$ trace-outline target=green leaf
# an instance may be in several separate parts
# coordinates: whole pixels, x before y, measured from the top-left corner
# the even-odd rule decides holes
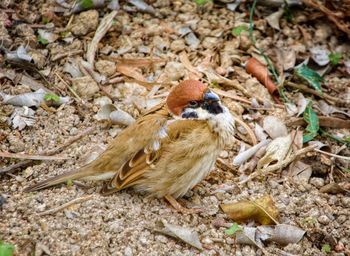
[[[236,232],[241,231],[242,231],[242,229],[237,223],[233,223],[233,224],[229,229],[225,230],[225,234],[228,235],[234,235]]]
[[[329,59],[332,65],[334,65],[334,66],[339,64],[339,63],[342,58],[342,54],[338,52],[334,53],[330,53],[329,55]]]
[[[331,251],[331,246],[328,244],[323,244],[322,247],[321,251],[325,253],[330,253]]]
[[[319,125],[319,119],[317,115],[312,108],[312,102],[310,102],[306,108],[303,114],[304,121],[305,120],[308,124],[308,125],[305,130],[308,132],[304,134],[303,138],[303,142],[305,143],[311,140],[318,135],[318,132],[320,128]]]
[[[66,183],[67,183],[67,187],[69,187],[73,186],[73,180],[72,179],[68,179]]]
[[[60,97],[58,95],[51,93],[47,93],[46,95],[45,93],[44,99],[45,101],[49,101],[51,100],[55,102],[59,102],[60,101]]]
[[[293,15],[291,10],[289,6],[287,4],[284,8],[284,11],[283,16],[287,21],[288,22],[292,22],[293,18]]]
[[[93,0],[79,0],[78,2],[78,6],[79,5],[84,9],[90,9],[94,7]]]
[[[296,74],[300,77],[304,79],[317,91],[321,94],[322,94],[321,85],[320,83],[324,81],[322,77],[315,71],[309,68],[304,64],[302,66],[296,69]]]
[[[43,16],[42,19],[41,23],[42,22],[44,24],[48,24],[50,21],[51,20],[47,17]]]
[[[195,0],[196,4],[199,5],[203,5],[207,3],[212,2],[212,0]]]
[[[43,45],[47,45],[49,43],[48,40],[44,38],[39,35],[37,39],[37,42]]]
[[[15,248],[14,245],[10,244],[2,243],[4,242],[0,241],[0,256],[12,256]]]
[[[232,31],[231,31],[233,35],[237,37],[238,36],[244,31],[248,31],[248,27],[245,25],[240,25],[232,29]]]

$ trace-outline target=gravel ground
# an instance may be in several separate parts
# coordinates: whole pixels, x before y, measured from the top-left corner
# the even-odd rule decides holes
[[[185,196],[181,203],[189,207],[199,206],[204,210],[199,214],[185,215],[177,213],[163,200],[149,198],[130,189],[105,197],[98,194],[102,183],[89,183],[58,186],[34,193],[22,193],[23,188],[45,178],[79,167],[98,155],[123,127],[99,122],[93,118],[99,109],[98,100],[103,96],[98,92],[89,92],[76,85],[76,89],[84,99],[93,98],[83,104],[75,102],[61,106],[55,113],[39,108],[35,111],[36,123],[20,131],[4,125],[0,133],[0,151],[35,153],[59,146],[88,127],[96,126],[95,131],[70,146],[60,154],[69,158],[65,160],[41,162],[22,169],[11,176],[6,175],[0,176],[0,200],[6,199],[0,208],[0,240],[15,244],[17,255],[204,255],[263,255],[263,251],[253,246],[236,244],[233,238],[224,234],[232,222],[220,209],[218,205],[245,199],[253,200],[267,194],[271,195],[280,212],[280,222],[299,226],[308,232],[298,244],[283,246],[271,243],[266,246],[266,252],[272,255],[327,255],[320,250],[325,243],[333,246],[332,255],[346,255],[345,251],[350,249],[350,194],[327,194],[319,192],[320,188],[329,182],[328,171],[330,167],[321,162],[319,172],[314,171],[308,183],[299,183],[287,177],[286,171],[248,182],[244,187],[236,185],[239,174],[237,169],[228,170],[214,169],[208,177]],[[101,53],[109,47],[123,51],[130,45],[131,49],[119,55],[126,58],[142,58],[152,56],[168,59],[169,63],[153,67],[154,74],[165,73],[165,81],[175,84],[177,80],[189,77],[186,68],[179,61],[179,52],[186,50],[192,64],[198,65],[208,55],[215,53],[221,64],[216,70],[225,76],[229,67],[245,60],[242,52],[253,52],[247,35],[243,35],[238,42],[230,34],[230,29],[241,22],[248,24],[249,20],[244,6],[235,14],[222,5],[208,5],[200,9],[192,1],[152,1],[158,15],[120,12],[116,19],[116,24],[106,36],[100,48]],[[53,58],[68,49],[86,51],[86,40],[92,37],[98,23],[98,13],[102,18],[103,12],[91,11],[91,24],[79,28],[79,21],[73,21],[75,35],[79,38],[64,48],[62,42],[51,43],[46,47],[33,47],[34,42],[29,43],[37,54],[36,63],[60,71],[68,60],[66,56],[49,65],[44,58]],[[300,53],[306,53],[305,46],[300,42],[301,34],[296,25],[281,21],[282,30],[275,34],[261,19],[256,22],[257,43],[268,51],[272,43],[277,47],[282,45],[301,48]],[[104,87],[112,96],[118,98],[113,103],[136,118],[143,112],[131,102],[137,97],[142,98],[146,90],[142,85],[120,82]],[[153,228],[158,221],[189,227],[197,232],[205,250],[200,251],[184,243],[155,232]],[[253,79],[238,64],[235,68],[234,79],[256,95],[267,99],[271,99],[266,89]],[[337,40],[328,24],[317,23],[306,30],[313,35],[316,43],[322,40]],[[274,115],[284,120],[288,119],[285,110],[245,110],[246,120],[258,120],[267,115]],[[200,41],[197,47],[173,31],[186,24],[190,25]],[[38,213],[57,207],[76,198],[88,195],[92,196],[89,200],[76,204],[50,215],[39,216]],[[27,86],[16,85],[8,80],[1,84],[2,92],[17,94],[31,91]],[[221,158],[230,166],[240,146],[237,142],[221,154]],[[349,78],[327,77],[332,84],[336,84],[339,92],[347,91]],[[242,115],[244,107],[229,99],[224,100],[232,111]],[[33,10],[33,23],[37,22],[46,5],[39,1],[35,1],[40,10]],[[11,31],[9,38],[13,41],[34,36],[30,31],[25,36],[18,32]],[[47,78],[61,90],[70,93],[58,78],[52,75]],[[314,154],[307,157],[313,167],[321,160]],[[13,161],[6,159],[0,161],[0,166],[9,166]],[[13,106],[2,105],[4,112],[12,113]],[[106,72],[107,77],[113,73],[102,67],[99,73]],[[60,18],[63,28],[68,22],[68,18]],[[336,45],[343,46],[342,41],[335,41]],[[349,131],[335,130],[340,133]]]

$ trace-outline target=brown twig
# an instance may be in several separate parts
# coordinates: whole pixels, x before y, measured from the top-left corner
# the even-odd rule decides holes
[[[55,208],[47,210],[47,211],[42,212],[38,213],[38,216],[40,216],[52,214],[62,210],[71,206],[75,204],[81,203],[91,199],[94,196],[92,195],[87,195],[89,196],[85,196],[77,198],[66,203]]]
[[[251,140],[252,145],[256,145],[258,142],[254,132],[253,131],[249,126],[248,124],[247,124],[237,116],[235,116],[235,121],[241,125],[247,132]]]
[[[350,129],[350,120],[346,120],[334,117],[323,116],[319,116],[319,122],[320,126],[325,127],[336,128],[340,129],[343,128]],[[286,123],[287,126],[298,126],[305,125],[307,124],[305,120],[302,118],[293,118]]]
[[[339,13],[333,11],[324,6],[319,2],[314,0],[303,0],[303,3],[306,5],[316,9],[320,11],[325,14],[325,16],[333,22],[338,28],[339,29],[347,34],[347,35],[350,39],[350,30],[349,26],[346,25],[346,23],[340,20],[339,19]]]
[[[39,152],[40,156],[41,155],[51,156],[59,153],[72,144],[78,140],[94,131],[97,128],[95,127],[91,127],[85,130],[81,133],[71,138],[65,143],[64,144],[53,149],[47,151]],[[33,162],[33,160],[25,160],[20,162],[4,168],[0,169],[0,174],[5,174],[3,173],[11,172],[18,168],[25,166]]]
[[[98,27],[92,40],[88,46],[86,57],[87,60],[92,67],[94,66],[95,53],[96,53],[98,46],[98,44],[100,41],[104,36],[112,25],[114,17],[117,15],[118,11],[112,11],[112,12],[106,15],[101,21]]]
[[[298,84],[288,81],[286,84],[286,85],[296,89],[299,89],[303,91],[320,97],[333,102],[338,106],[349,106],[350,104],[350,102],[341,99],[336,97],[331,96],[325,93],[321,94],[321,93],[302,84]]]
[[[71,50],[73,51],[69,51],[58,54],[51,58],[51,61],[56,61],[63,58],[68,57],[75,55],[77,55],[83,53],[83,50]]]

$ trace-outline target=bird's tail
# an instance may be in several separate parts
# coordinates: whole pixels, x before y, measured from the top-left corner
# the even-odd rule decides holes
[[[88,176],[89,172],[84,168],[85,170],[80,169],[67,172],[50,178],[28,187],[23,190],[25,192],[30,192],[40,190],[49,187],[71,180],[82,178]]]

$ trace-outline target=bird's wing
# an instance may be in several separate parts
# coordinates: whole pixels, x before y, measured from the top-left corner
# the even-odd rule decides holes
[[[168,120],[166,126],[161,129],[165,128],[166,136],[164,136],[163,131],[158,134],[163,134],[152,142],[150,147],[146,147],[138,151],[127,161],[125,163],[115,175],[108,186],[108,189],[106,186],[104,192],[120,190],[132,186],[140,181],[145,175],[145,173],[153,169],[158,169],[158,164],[163,157],[167,157],[167,161],[171,161],[172,154],[171,149],[175,144],[181,146],[184,150],[185,154],[192,148],[193,144],[198,143],[203,140],[202,138],[199,142],[196,138],[194,133],[200,133],[204,129],[208,131],[208,126],[206,121],[192,120]],[[193,141],[189,140],[189,137],[193,138]]]
[[[134,157],[136,161],[138,155],[136,153],[151,145],[166,122],[171,117],[164,103],[151,109],[134,123],[122,131],[102,154],[95,160],[79,169],[70,171],[54,177],[47,179],[27,188],[26,191],[34,191],[61,183],[71,179],[78,179],[83,178],[93,180],[103,180],[108,179],[114,175],[124,164]]]
[[[149,148],[159,135],[159,131],[161,131],[165,124],[171,117],[165,105],[161,104],[152,109],[136,121],[136,123],[123,130],[100,156],[88,166],[89,169],[97,171],[100,173],[117,172],[120,168],[133,159],[137,159],[139,155],[138,152],[145,148]]]

